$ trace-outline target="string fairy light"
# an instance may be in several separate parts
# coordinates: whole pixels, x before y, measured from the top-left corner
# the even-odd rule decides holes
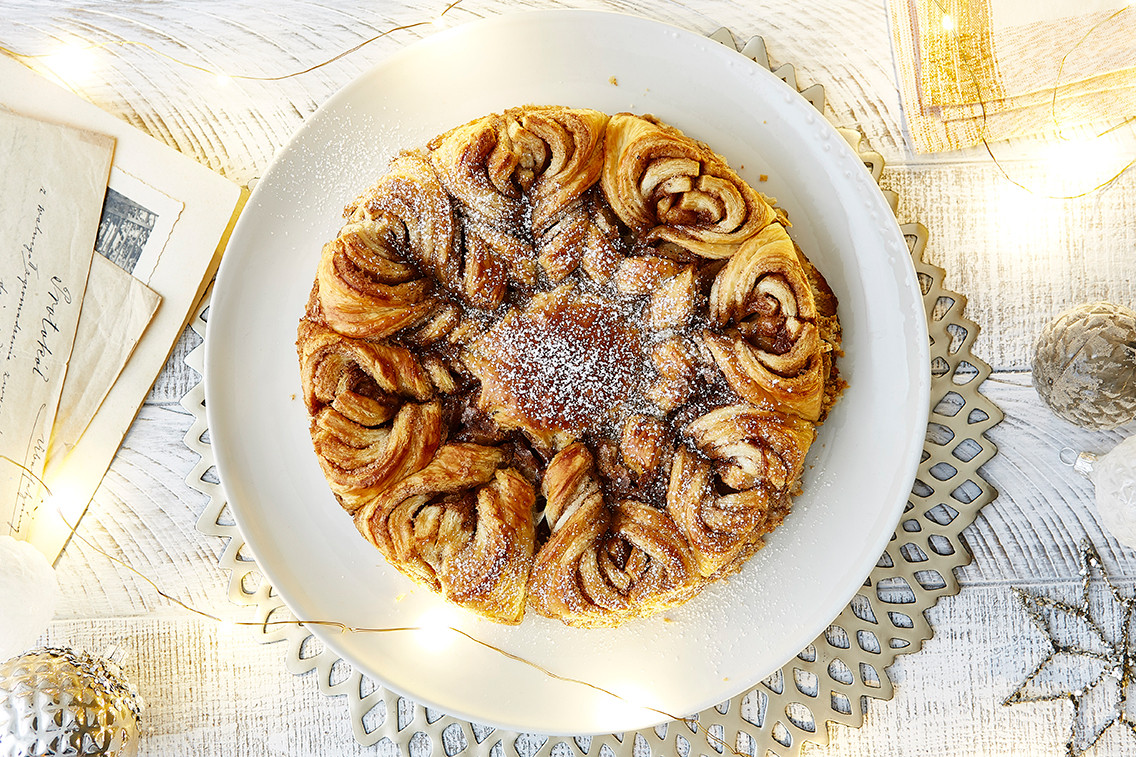
[[[417,634],[432,650],[447,644],[456,636],[517,663],[527,666],[552,679],[584,687],[624,703],[682,723],[694,733],[702,732],[708,744],[718,752],[725,750],[736,757],[750,757],[702,725],[696,717],[678,716],[655,707],[638,703],[628,697],[591,682],[557,673],[532,661],[484,641],[448,621],[449,613],[422,617],[417,625],[382,627],[363,627],[325,619],[278,619],[269,617],[256,621],[233,620],[200,609],[166,591],[154,580],[122,559],[107,552],[81,534],[62,512],[62,505],[39,476],[13,459],[0,455],[0,459],[17,466],[40,484],[46,494],[42,503],[55,509],[75,539],[96,553],[139,578],[161,598],[204,620],[215,623],[221,635],[230,635],[238,628],[254,628],[264,631],[279,626],[320,627],[343,634]],[[64,40],[58,50],[46,53],[22,53],[0,45],[0,52],[22,62],[41,61],[61,78],[80,79],[94,69],[93,56],[94,51],[116,47],[139,47],[173,64],[211,76],[218,87],[228,87],[236,81],[278,82],[306,75],[343,59],[376,42],[396,33],[426,27],[445,28],[448,14],[465,0],[453,0],[431,19],[390,27],[326,59],[291,72],[275,75],[254,75],[230,72],[197,64],[167,53],[141,40],[120,39],[92,42],[75,39]],[[1063,160],[1071,164],[1083,164],[1088,153],[1072,140],[1063,136],[1057,112],[1061,73],[1069,56],[1099,27],[1130,7],[1126,6],[1094,26],[1062,57],[1052,96],[1051,117],[1067,147],[1056,148],[1052,162]],[[1077,199],[1104,188],[1118,179],[1136,163],[1135,158],[1106,181],[1078,194],[1070,195],[1052,195],[1039,192],[1012,177],[999,160],[986,137],[987,119],[986,102],[979,97],[983,132],[981,142],[993,162],[1005,179],[1029,193],[1052,199]],[[959,33],[959,22],[936,0],[943,13],[939,23],[948,34]],[[1135,121],[1134,116],[1096,135],[1099,139]],[[964,66],[978,92],[980,87],[973,68]]]
[[[1105,155],[1112,153],[1101,141],[1107,136],[1136,121],[1136,116],[1131,116],[1086,140],[1074,140],[1065,136],[1058,114],[1059,91],[1065,65],[1070,56],[1098,29],[1132,8],[1127,5],[1091,26],[1061,58],[1053,86],[1050,104],[1050,114],[1059,142],[1050,149],[1047,158],[1049,164],[1061,169],[1061,173],[1087,173],[1102,163]],[[1083,198],[1109,187],[1136,165],[1136,156],[1102,181],[1085,190],[1070,194],[1055,194],[1037,190],[1012,176],[995,154],[987,137],[989,116],[985,101],[981,95],[982,88],[974,68],[964,60],[963,67],[975,89],[981,113],[980,143],[1003,178],[1031,195],[1052,200],[1073,200]],[[940,22],[946,32],[953,35],[959,32],[958,23],[940,0],[934,2],[942,14]]]
[[[683,723],[693,733],[701,732],[709,745],[718,752],[727,751],[736,757],[750,757],[707,728],[702,727],[696,716],[678,716],[653,706],[634,701],[630,698],[591,682],[558,673],[530,660],[489,643],[458,627],[449,620],[451,616],[448,611],[424,616],[418,625],[379,627],[354,626],[339,621],[315,619],[276,619],[269,617],[256,621],[232,620],[200,609],[166,591],[153,579],[124,560],[107,552],[78,532],[78,527],[67,521],[57,500],[46,483],[28,467],[5,455],[0,455],[0,459],[19,468],[40,486],[45,495],[41,502],[55,507],[59,516],[71,531],[72,538],[106,559],[123,568],[147,584],[157,595],[194,615],[217,624],[220,635],[229,635],[237,628],[256,628],[265,632],[274,626],[316,626],[347,634],[397,634],[414,633],[435,650],[449,642],[441,636],[448,632],[512,661],[527,666],[554,680],[584,687],[636,708],[657,714],[669,720]]]
[[[276,75],[253,75],[228,72],[203,66],[166,53],[141,40],[121,39],[81,43],[67,40],[60,49],[49,53],[22,53],[0,45],[1,52],[27,65],[28,61],[40,60],[53,70],[62,69],[66,72],[83,72],[92,70],[91,52],[105,48],[134,46],[142,48],[177,65],[213,76],[215,81],[223,87],[235,80],[262,82],[277,82],[305,75],[336,62],[382,39],[398,32],[423,27],[443,25],[446,14],[461,4],[465,0],[452,0],[438,15],[429,20],[413,22],[389,28],[346,49],[325,60],[289,73]]]
[[[682,723],[694,734],[701,732],[708,745],[719,753],[727,752],[737,757],[750,757],[698,722],[697,716],[680,716],[640,702],[592,682],[558,673],[530,660],[489,643],[447,621],[450,615],[425,616],[418,625],[383,627],[363,627],[325,619],[279,619],[268,617],[258,621],[233,620],[200,609],[166,591],[153,579],[124,560],[107,552],[81,534],[64,513],[64,505],[38,474],[13,459],[0,454],[0,459],[19,468],[42,488],[41,506],[50,506],[71,532],[70,539],[77,540],[91,550],[139,578],[161,598],[202,619],[216,624],[220,634],[229,635],[237,628],[255,628],[265,632],[270,628],[279,626],[320,627],[344,634],[418,634],[433,650],[451,641],[443,637],[447,632],[517,663],[531,668],[551,679],[584,687],[635,708],[654,713],[668,720]],[[93,53],[104,48],[132,46],[142,48],[174,64],[212,76],[217,86],[226,87],[234,81],[277,82],[305,75],[334,63],[375,42],[398,32],[429,26],[440,28],[446,25],[446,15],[464,1],[453,0],[431,19],[391,27],[324,60],[298,70],[278,75],[248,75],[209,68],[166,53],[143,41],[124,39],[89,42],[73,39],[65,40],[59,49],[46,53],[23,53],[0,45],[0,52],[30,67],[29,62],[40,61],[58,77],[75,81],[95,69]]]
[[[97,67],[93,47],[77,38],[65,38],[56,50],[43,56],[46,66],[54,72],[59,78],[71,81],[84,81],[91,78]]]
[[[60,48],[50,53],[22,53],[0,45],[0,52],[22,62],[41,61],[59,78],[72,81],[85,78],[94,70],[92,51],[115,46],[138,46],[172,63],[212,76],[217,87],[224,88],[236,81],[277,82],[305,75],[336,62],[379,40],[398,32],[424,27],[445,27],[447,14],[464,1],[453,0],[431,19],[391,27],[324,60],[292,72],[275,75],[257,75],[234,73],[193,63],[160,50],[141,40],[118,39],[92,43],[73,39],[64,40]],[[1103,138],[1136,121],[1135,115],[1085,140],[1073,140],[1065,137],[1058,113],[1060,81],[1067,60],[1093,33],[1133,7],[1129,5],[1117,10],[1088,29],[1062,57],[1051,97],[1050,113],[1058,138],[1064,140],[1049,151],[1045,161],[1063,175],[1078,174],[1086,175],[1103,162],[1106,154],[1111,154],[1107,147],[1095,147]],[[1030,186],[1013,176],[996,154],[987,136],[989,115],[986,101],[979,96],[981,127],[979,140],[994,165],[1005,180],[1030,194],[1047,199],[1066,200],[1080,199],[1108,187],[1136,165],[1136,156],[1103,180],[1075,193],[1054,194]],[[941,14],[939,24],[949,35],[963,35],[958,18],[948,11],[941,0],[934,0]],[[973,68],[964,62],[963,68],[981,96],[981,86]]]

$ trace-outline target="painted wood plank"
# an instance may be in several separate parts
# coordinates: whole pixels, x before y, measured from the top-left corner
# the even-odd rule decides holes
[[[1001,171],[1044,194],[1057,170],[1027,141],[996,166],[981,149],[928,157],[911,152],[894,78],[885,4],[880,0],[805,5],[785,0],[741,4],[727,0],[582,0],[577,7],[635,13],[706,34],[726,25],[741,40],[761,33],[774,63],[793,62],[801,82],[825,84],[829,117],[839,125],[858,127],[890,163],[883,183],[900,194],[900,219],[922,221],[931,231],[928,260],[947,269],[947,286],[968,296],[967,314],[982,328],[975,351],[999,370],[983,389],[1007,414],[990,436],[1001,452],[983,471],[1002,494],[964,534],[975,558],[959,575],[963,590],[930,613],[937,634],[919,654],[903,658],[890,672],[898,687],[894,701],[872,703],[863,729],[838,729],[832,747],[808,751],[833,755],[1052,754],[1064,752],[1068,704],[1001,706],[1000,702],[1038,661],[1044,641],[1017,605],[1009,587],[1068,593],[1077,574],[1077,544],[1088,536],[1130,593],[1136,576],[1136,554],[1102,533],[1090,483],[1074,475],[1058,458],[1062,447],[1105,452],[1136,426],[1105,433],[1081,430],[1051,416],[1028,384],[1032,344],[1043,325],[1063,308],[1101,297],[1136,305],[1136,178],[1128,173],[1110,187],[1077,200],[1052,200],[1014,188]],[[387,29],[435,17],[445,3],[281,0],[183,4],[172,0],[110,4],[93,0],[37,1],[5,9],[0,44],[26,52],[51,52],[67,37],[102,44],[67,80],[82,95],[241,184],[261,174],[286,140],[324,100],[367,68],[438,28],[508,11],[560,7],[554,0],[464,0],[438,25],[396,32],[325,68],[280,82],[229,81],[170,62],[163,54],[228,74],[278,75],[310,66]],[[353,741],[343,703],[321,697],[310,677],[294,678],[283,669],[283,649],[237,633],[222,638],[215,625],[172,608],[134,575],[79,541],[68,548],[58,566],[64,600],[47,640],[97,651],[112,641],[134,650],[126,668],[151,704],[144,754],[395,754],[390,743],[366,750]],[[215,562],[223,544],[193,528],[203,500],[182,482],[196,460],[181,441],[191,422],[177,401],[199,378],[181,362],[198,338],[187,333],[156,383],[80,531],[100,549],[127,561],[196,607],[231,618],[238,611],[225,599],[225,576]],[[1131,743],[1101,753],[1136,753]]]

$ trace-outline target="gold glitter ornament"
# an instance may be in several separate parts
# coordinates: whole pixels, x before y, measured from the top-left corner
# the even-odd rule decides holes
[[[0,664],[0,757],[75,757],[96,755],[103,757],[134,757],[138,750],[143,702],[114,662],[69,649],[39,647]]]
[[[1136,312],[1124,306],[1106,302],[1097,302],[1078,306],[1063,313],[1044,328],[1035,346],[1033,362],[1033,385],[1042,398],[1056,414],[1077,425],[1092,429],[1113,429],[1136,418]]]

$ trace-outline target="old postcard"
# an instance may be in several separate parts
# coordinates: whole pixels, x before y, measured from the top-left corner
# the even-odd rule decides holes
[[[47,459],[64,457],[75,447],[136,348],[162,300],[159,295],[101,254],[96,254],[93,259],[76,335],[75,345],[51,435]]]
[[[58,415],[49,446],[48,459],[63,459],[74,448],[133,354],[161,301],[160,295],[145,284],[156,268],[174,227],[184,207],[183,203],[155,189],[136,177],[113,166],[98,230],[88,290],[80,320],[71,366],[71,380],[65,381]]]
[[[49,455],[43,473],[59,504],[59,511],[46,510],[33,523],[27,540],[55,561],[90,503],[123,438],[214,273],[229,232],[248,193],[218,174],[68,91],[60,88],[14,60],[0,56],[0,108],[109,134],[117,139],[111,187],[123,200],[111,193],[108,211],[118,216],[104,243],[119,270],[128,272],[162,299],[134,348],[114,381],[76,442]]]
[[[147,283],[157,267],[161,255],[184,208],[184,203],[159,191],[141,179],[115,166],[112,170],[95,250],[141,283]]]
[[[43,493],[37,478],[44,473],[50,432],[54,423],[79,320],[114,149],[114,138],[0,111],[0,223],[0,310],[0,454],[14,462],[0,466],[0,532],[26,539]]]

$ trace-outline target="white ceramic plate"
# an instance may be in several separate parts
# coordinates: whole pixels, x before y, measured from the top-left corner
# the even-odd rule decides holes
[[[809,644],[846,605],[882,553],[906,502],[923,444],[929,392],[928,346],[923,305],[905,242],[876,185],[849,148],[813,107],[753,61],[704,37],[652,21],[605,13],[555,10],[495,18],[440,33],[398,53],[340,91],[303,125],[260,180],[232,236],[213,294],[206,346],[206,391],[209,427],[221,481],[243,535],[268,578],[300,619],[332,619],[360,627],[439,626],[439,631],[341,635],[314,627],[314,632],[344,658],[398,692],[464,719],[520,731],[568,734],[609,733],[639,728],[708,708],[752,686]],[[838,294],[846,354],[839,366],[850,386],[820,433],[809,459],[804,490],[791,515],[738,575],[665,615],[610,630],[574,630],[531,613],[520,627],[503,627],[451,608],[392,569],[357,533],[328,490],[312,451],[294,347],[295,331],[313,281],[320,248],[340,227],[342,207],[378,177],[393,154],[478,116],[528,102],[654,114],[717,149],[745,178],[789,210],[795,237]],[[446,630],[451,625],[543,668],[618,694],[558,679]]]

